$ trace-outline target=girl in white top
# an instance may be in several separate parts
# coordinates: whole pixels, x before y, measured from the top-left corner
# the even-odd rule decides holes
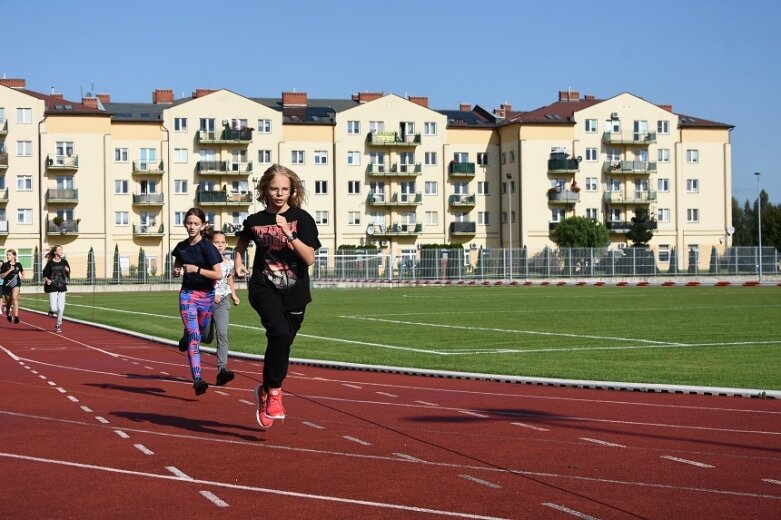
[[[213,317],[217,342],[217,362],[218,372],[216,378],[216,385],[221,386],[226,384],[234,378],[234,373],[227,368],[228,354],[229,347],[228,342],[229,306],[229,298],[234,306],[239,305],[240,301],[236,293],[234,282],[234,261],[224,255],[227,244],[226,235],[220,231],[214,231],[211,238],[212,243],[218,250],[222,256],[222,261],[220,265],[222,276],[215,284],[215,292],[213,312]]]

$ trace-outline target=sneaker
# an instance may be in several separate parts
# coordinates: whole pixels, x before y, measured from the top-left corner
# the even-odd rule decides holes
[[[218,372],[216,378],[216,385],[221,386],[225,385],[234,379],[235,375],[234,373],[226,368],[221,368]]]
[[[49,312],[48,310],[48,317],[51,318],[55,318],[56,316],[54,312],[50,310]]]
[[[20,320],[17,315],[16,317],[14,317],[13,321],[16,325],[17,324],[21,321]]]
[[[281,388],[276,388],[272,389],[269,389],[268,395],[266,401],[265,412],[265,416],[270,419],[285,419],[286,413],[282,403],[282,392]]]
[[[178,345],[179,351],[183,352],[187,351],[189,346],[189,342],[186,335],[184,335],[179,341]]]
[[[55,333],[62,333],[62,329],[61,325],[55,325],[54,330]]]
[[[273,425],[273,419],[268,418],[265,413],[265,409],[267,397],[263,392],[262,383],[256,386],[255,391],[255,397],[257,406],[256,409],[256,419],[261,429],[265,431]]]
[[[194,381],[193,385],[196,396],[204,394],[209,386],[207,382],[200,378],[199,378]]]
[[[6,317],[9,322],[12,322],[12,318],[9,312],[7,315],[6,313]]]

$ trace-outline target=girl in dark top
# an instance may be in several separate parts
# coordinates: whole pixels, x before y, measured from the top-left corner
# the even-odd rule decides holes
[[[214,245],[203,236],[207,226],[204,212],[198,208],[191,208],[185,215],[184,225],[189,238],[178,243],[172,253],[175,260],[173,273],[175,277],[183,276],[182,285],[179,295],[180,312],[188,340],[188,359],[194,381],[193,385],[196,395],[201,395],[207,390],[208,384],[201,378],[200,345],[201,339],[209,330],[213,307],[215,282],[221,278],[222,274],[220,266],[222,256]]]
[[[18,318],[19,307],[18,298],[24,271],[23,266],[17,262],[17,252],[13,248],[6,251],[6,261],[0,267],[0,275],[3,279],[2,289],[6,304],[6,317],[9,322],[19,323],[19,316]]]
[[[286,414],[282,401],[282,384],[287,374],[291,346],[303,321],[305,309],[311,298],[308,267],[314,263],[316,250],[320,248],[316,224],[311,215],[300,207],[305,198],[304,187],[295,172],[281,165],[272,165],[262,176],[256,188],[258,200],[264,204],[265,209],[249,216],[243,223],[234,255],[236,276],[245,276],[250,273],[244,265],[243,258],[250,241],[254,242],[256,251],[248,286],[250,303],[257,312],[266,331],[267,343],[264,357],[263,380],[255,389],[257,422],[265,430],[272,425],[274,419],[284,419]]]
[[[49,317],[56,317],[56,323],[53,331],[57,333],[62,333],[62,323],[66,298],[67,286],[67,281],[70,277],[70,267],[68,261],[63,258],[63,249],[61,245],[54,245],[46,255],[47,261],[43,269],[42,273],[44,280],[44,291],[49,295]]]

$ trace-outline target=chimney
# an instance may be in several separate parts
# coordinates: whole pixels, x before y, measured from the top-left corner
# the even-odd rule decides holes
[[[11,88],[22,89],[26,88],[26,79],[0,78],[0,85],[2,85]]]
[[[98,105],[98,98],[96,97],[83,97],[82,100],[82,104],[88,107],[97,109]]]
[[[64,99],[64,94],[60,93],[51,93],[50,96],[53,100],[58,100],[63,101]]]
[[[154,89],[152,97],[152,102],[155,104],[172,104],[174,100],[174,95],[172,90],[168,89]]]
[[[468,112],[472,111],[472,107],[471,104],[467,104],[462,103],[460,106],[459,110],[462,112]]]
[[[110,94],[106,93],[100,93],[96,94],[96,96],[100,101],[103,105],[110,103]]]
[[[559,101],[579,101],[579,91],[571,91],[559,91]]]
[[[512,110],[511,104],[505,103],[504,103],[500,105],[501,110],[506,114],[507,114],[513,111]]]
[[[282,92],[282,103],[283,107],[303,107],[307,106],[307,92]]]
[[[673,109],[672,105],[666,104],[660,104],[659,107],[666,111],[671,112],[673,111]]]
[[[493,114],[500,118],[505,118],[506,116],[504,108],[498,108],[493,110]]]
[[[424,96],[408,96],[408,100],[421,106],[428,108],[428,97]]]
[[[595,96],[593,95],[584,95],[584,99],[587,100],[594,100],[595,98]]]
[[[192,93],[192,97],[193,99],[198,98],[205,96],[214,92],[216,92],[216,90],[212,89],[198,88]]]
[[[376,93],[363,92],[352,95],[352,100],[360,103],[364,103],[375,100],[380,98],[384,95],[382,92]]]

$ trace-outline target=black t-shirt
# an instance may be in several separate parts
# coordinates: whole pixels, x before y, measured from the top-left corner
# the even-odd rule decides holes
[[[276,215],[263,210],[249,216],[243,223],[241,231],[237,232],[236,236],[251,240],[256,246],[250,286],[274,289],[282,298],[286,309],[302,308],[311,301],[308,266],[299,258],[281,229],[276,225]],[[300,241],[316,250],[321,247],[315,222],[309,213],[299,207],[293,207],[281,214],[288,222],[291,230],[297,234]]]
[[[219,251],[209,240],[202,238],[200,241],[193,245],[188,244],[188,239],[179,242],[173,250],[172,255],[179,260],[181,264],[189,264],[196,265],[205,269],[211,269],[213,266],[222,262],[222,256]],[[213,290],[216,281],[194,272],[192,273],[183,273],[182,289],[205,291],[209,291]]]
[[[10,262],[4,262],[0,267],[0,273],[4,273],[10,269],[12,271],[6,275],[3,280],[3,287],[10,289],[14,287],[21,287],[21,278],[19,274],[25,272],[23,267],[18,261],[12,266]]]
[[[43,278],[48,278],[52,280],[52,284],[44,284],[44,290],[46,293],[55,292],[67,292],[67,281],[70,276],[66,268],[70,269],[68,261],[63,258],[58,262],[51,260],[47,261],[42,272]]]

